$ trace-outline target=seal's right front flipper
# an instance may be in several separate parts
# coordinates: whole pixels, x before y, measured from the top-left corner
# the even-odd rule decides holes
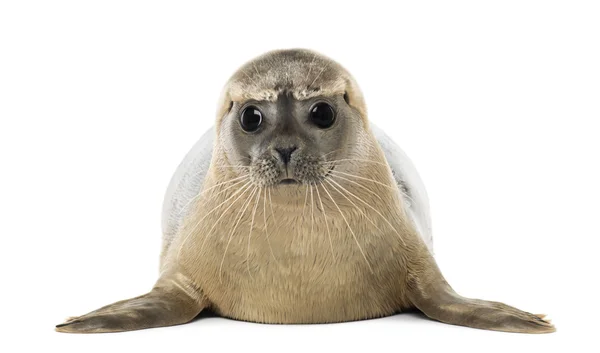
[[[201,292],[181,285],[174,285],[174,281],[159,281],[152,291],[144,295],[114,303],[79,317],[72,317],[65,322],[56,326],[56,331],[71,333],[98,333],[128,331],[156,327],[168,326],[186,323],[194,319],[207,305],[206,301]],[[166,287],[161,282],[169,283]]]

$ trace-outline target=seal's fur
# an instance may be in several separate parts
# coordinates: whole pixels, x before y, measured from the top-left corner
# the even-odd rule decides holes
[[[327,323],[373,318],[415,308],[432,318],[447,323],[500,331],[541,333],[554,331],[554,327],[540,315],[534,315],[500,303],[466,298],[457,294],[443,278],[432,255],[429,217],[424,192],[405,162],[391,162],[387,155],[385,138],[368,124],[363,98],[354,80],[340,65],[321,55],[305,50],[287,50],[268,53],[243,66],[226,85],[220,104],[210,152],[201,151],[200,178],[185,173],[183,178],[175,177],[168,196],[160,278],[152,291],[142,296],[115,303],[57,326],[57,330],[65,332],[111,332],[186,323],[203,310],[210,309],[225,317],[264,323]],[[315,128],[306,118],[311,107],[322,100],[335,108],[337,119],[331,130]],[[238,119],[241,113],[251,103],[265,111],[263,128],[256,134],[241,131]],[[275,158],[277,147],[291,147],[296,151],[288,163]],[[282,167],[298,181],[291,185],[283,185]],[[195,185],[191,194],[184,197],[186,185]]]

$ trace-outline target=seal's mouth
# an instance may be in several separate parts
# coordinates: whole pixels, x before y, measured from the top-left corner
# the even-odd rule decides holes
[[[326,174],[319,178],[319,180],[311,181],[301,181],[295,178],[291,177],[286,177],[282,179],[278,182],[275,184],[280,185],[294,185],[305,184],[305,183],[309,184],[313,184],[317,183],[330,176],[332,171],[334,170],[335,166],[331,166],[328,170]]]
[[[332,165],[327,172],[325,176],[325,177],[329,177],[332,171],[334,170],[335,166],[336,165]]]

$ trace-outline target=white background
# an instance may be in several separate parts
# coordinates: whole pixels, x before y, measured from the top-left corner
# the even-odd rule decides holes
[[[597,1],[425,1],[389,4],[369,1],[359,5],[321,1],[252,2],[65,1],[4,1],[0,3],[0,129],[1,343],[3,352],[24,351],[99,352],[141,351],[198,352],[230,351],[256,352],[357,351],[566,351],[597,351],[598,251],[600,196],[599,138],[600,100],[600,13]],[[270,49],[296,47],[314,48],[340,62],[355,75],[365,94],[371,119],[386,130],[414,160],[430,193],[437,261],[449,282],[462,295],[501,301],[531,312],[549,314],[559,330],[551,335],[506,334],[445,325],[411,314],[348,324],[300,326],[269,326],[206,317],[183,326],[118,334],[70,335],[52,331],[68,315],[79,315],[106,304],[147,292],[157,277],[160,246],[160,220],[162,197],[173,171],[193,143],[213,122],[219,92],[231,73],[244,62]]]

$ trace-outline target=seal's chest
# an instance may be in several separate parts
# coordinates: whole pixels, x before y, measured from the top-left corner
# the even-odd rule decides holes
[[[269,268],[283,270],[287,267],[308,270],[313,267],[321,268],[322,264],[337,265],[352,263],[357,267],[371,268],[373,258],[387,252],[392,242],[393,229],[386,229],[386,225],[372,220],[366,210],[359,213],[349,212],[345,215],[335,214],[328,215],[308,206],[303,212],[290,214],[283,212],[274,213],[261,210],[253,212],[222,229],[211,243],[212,256],[221,256],[222,270],[234,271],[239,267],[245,266],[246,275]]]
[[[267,214],[257,211],[253,216],[241,218],[238,223],[215,236],[214,240],[207,246],[200,278],[207,295],[221,314],[250,321],[273,322],[326,322],[352,320],[356,314],[345,305],[365,305],[373,311],[369,316],[380,316],[395,310],[395,299],[389,297],[400,283],[399,279],[402,271],[398,268],[395,238],[378,223],[372,223],[357,214],[348,214],[345,219],[339,216],[306,212],[302,215],[293,215]],[[340,312],[332,317],[346,313],[346,317],[336,319],[320,317],[319,310]],[[374,294],[372,288],[380,288],[380,292]],[[298,309],[303,307],[303,315],[297,314]]]

